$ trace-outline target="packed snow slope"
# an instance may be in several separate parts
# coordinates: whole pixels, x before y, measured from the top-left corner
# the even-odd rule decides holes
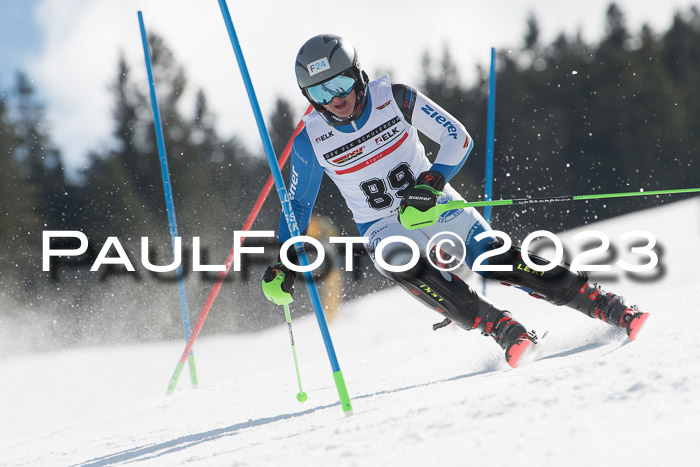
[[[174,395],[165,396],[168,381],[185,343],[180,342],[118,347],[102,347],[9,358],[0,362],[0,465],[21,466],[203,465],[222,466],[432,465],[449,466],[686,466],[697,465],[700,411],[700,281],[696,273],[700,255],[700,197],[588,226],[608,234],[620,257],[631,247],[618,239],[626,231],[643,229],[655,235],[660,246],[660,264],[648,281],[634,280],[617,268],[600,281],[653,314],[637,341],[631,342],[618,331],[571,310],[553,306],[513,289],[494,284],[488,288],[488,297],[511,310],[527,327],[550,332],[541,344],[542,359],[514,370],[507,367],[500,349],[490,338],[449,327],[433,333],[430,325],[441,318],[395,288],[346,304],[329,327],[353,403],[354,417],[344,417],[315,318],[307,315],[293,322],[303,386],[310,398],[303,404],[296,401],[297,387],[289,339],[281,309],[270,308],[270,313],[279,313],[280,326],[257,334],[202,338],[195,347],[200,387],[193,390],[185,372]],[[576,231],[560,235],[569,249],[576,249],[570,238]]]

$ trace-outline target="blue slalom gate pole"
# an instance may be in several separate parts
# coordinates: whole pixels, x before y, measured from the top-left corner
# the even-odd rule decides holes
[[[260,108],[234,26],[225,0],[218,0],[221,11],[245,86],[276,187],[288,227],[292,238],[300,235],[286,188],[263,117]],[[307,271],[303,273],[312,304],[331,365],[342,408],[346,415],[352,415],[352,406],[343,375],[340,369],[324,315],[318,291],[311,272]],[[310,265],[302,243],[296,243],[295,247],[301,267]]]
[[[496,91],[495,84],[495,48],[491,48],[491,59],[489,85],[488,110],[487,121],[487,140],[486,161],[485,184],[485,201],[490,201],[492,197],[493,181],[493,170],[495,126],[495,95]],[[484,212],[484,217],[487,222],[490,222],[491,210],[491,206],[486,206]]]
[[[175,240],[178,235],[176,219],[166,152],[161,119],[156,97],[154,80],[152,72],[151,57],[142,12],[138,10],[138,16],[148,77],[152,109],[163,183],[171,242],[174,255],[175,253]],[[178,265],[176,273],[185,340],[188,341],[191,333],[188,308],[182,266]],[[192,384],[195,388],[198,383],[193,352],[189,353],[188,360]]]
[[[495,95],[496,91],[495,82],[496,77],[495,64],[496,59],[495,48],[491,47],[491,58],[489,84],[488,111],[487,114],[487,138],[486,159],[485,182],[485,201],[489,201],[492,199],[493,179],[494,140],[495,134]],[[491,210],[491,206],[486,206],[484,210],[484,219],[490,224]],[[482,293],[486,294],[486,282],[484,279]]]

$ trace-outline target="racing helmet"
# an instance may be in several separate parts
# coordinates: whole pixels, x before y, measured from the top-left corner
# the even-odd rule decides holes
[[[346,40],[338,36],[329,34],[313,36],[301,48],[296,56],[295,70],[297,81],[302,93],[331,126],[347,124],[357,119],[362,113],[366,102],[368,77],[361,68],[355,48]],[[323,105],[329,104],[333,97],[345,97],[354,90],[356,94],[356,100],[352,113],[346,117],[339,117],[324,108]]]

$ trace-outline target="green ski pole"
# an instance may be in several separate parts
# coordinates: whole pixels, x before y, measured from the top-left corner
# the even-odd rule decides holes
[[[284,309],[285,317],[289,332],[290,339],[292,351],[296,372],[299,389],[297,396],[297,400],[302,403],[308,399],[308,395],[302,390],[302,386],[300,376],[298,361],[296,352],[295,347],[291,321],[291,317],[288,304],[284,304]]]
[[[563,196],[553,197],[508,199],[488,201],[469,202],[458,200],[436,205],[425,211],[421,211],[411,205],[404,210],[400,210],[400,222],[406,229],[415,229],[435,224],[440,216],[447,211],[469,207],[477,207],[532,204],[537,204],[567,201],[588,200],[642,196],[649,196],[700,192],[700,188],[691,188],[687,189],[680,189],[649,191],[626,192],[620,193]],[[422,186],[438,195],[443,194],[429,186]]]
[[[268,282],[262,281],[262,287],[264,295],[272,302],[276,304],[284,307],[285,318],[288,328],[291,344],[297,378],[299,389],[297,396],[297,400],[303,403],[309,398],[302,388],[299,369],[292,330],[291,317],[289,309],[289,304],[293,302],[292,294],[283,290],[282,285],[285,279],[285,273],[280,271],[272,281]]]

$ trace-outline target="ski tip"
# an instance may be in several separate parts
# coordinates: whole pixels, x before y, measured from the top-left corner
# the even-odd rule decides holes
[[[627,330],[630,340],[636,340],[638,334],[643,327],[646,321],[650,315],[649,313],[639,313],[634,315],[627,326]]]
[[[528,339],[522,339],[511,344],[506,351],[506,359],[508,364],[513,368],[517,368],[524,358],[529,352],[532,347],[533,342]]]

